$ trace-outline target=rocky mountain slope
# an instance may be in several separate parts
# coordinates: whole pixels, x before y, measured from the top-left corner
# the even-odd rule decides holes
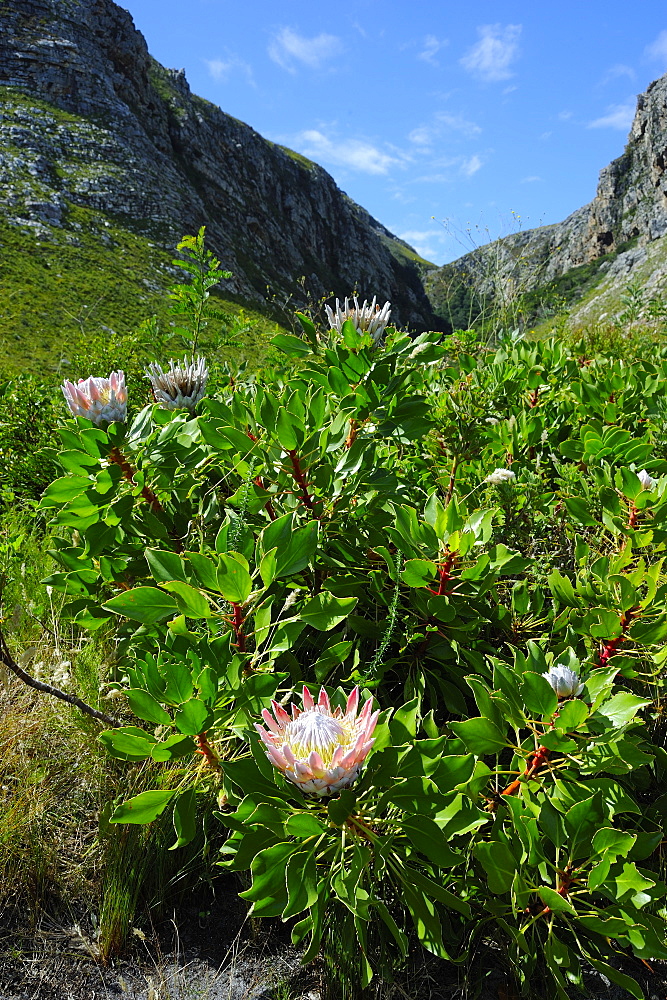
[[[560,277],[570,274],[570,280],[559,285],[569,293],[572,322],[582,324],[607,315],[630,280],[642,284],[647,296],[667,292],[667,74],[652,83],[638,99],[636,113],[624,153],[601,171],[596,195],[591,203],[577,210],[563,222],[508,236],[429,273],[424,284],[438,312],[447,315],[447,300],[462,281],[467,289],[501,302],[529,293],[536,302],[540,290],[558,289]]]
[[[419,328],[435,322],[421,282],[419,257],[337,188],[327,171],[297,154],[265,140],[252,129],[191,92],[183,72],[164,69],[151,56],[129,13],[109,0],[10,0],[0,5],[0,220],[5,243],[15,244],[17,228],[22,234],[24,260],[48,243],[94,251],[94,269],[117,268],[129,242],[162,269],[168,261],[168,252],[182,235],[206,225],[209,244],[234,276],[225,292],[264,311],[290,295],[294,303],[332,293],[341,297],[353,291],[393,302],[393,320]],[[149,286],[156,279],[145,273],[139,278]],[[24,311],[20,324],[30,323]]]

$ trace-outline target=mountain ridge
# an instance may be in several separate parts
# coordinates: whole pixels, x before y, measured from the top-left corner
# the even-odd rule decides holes
[[[574,325],[603,319],[618,298],[623,283],[634,279],[644,284],[647,294],[659,294],[667,290],[667,74],[652,82],[637,99],[637,107],[624,152],[600,171],[596,194],[592,201],[571,213],[563,222],[514,233],[481,247],[426,275],[425,287],[437,312],[446,314],[446,293],[456,275],[480,296],[500,300],[506,295],[534,293],[572,271],[587,268],[599,271],[597,282],[585,281],[579,287],[582,299],[573,298],[570,318]]]
[[[434,326],[435,318],[423,289],[418,255],[340,190],[325,169],[264,139],[253,129],[191,92],[183,71],[167,70],[149,55],[147,44],[127,11],[108,0],[23,0],[0,6],[0,84],[6,95],[18,92],[47,103],[62,119],[49,127],[25,114],[10,114],[11,101],[4,100],[0,134],[4,165],[0,164],[4,206],[11,221],[39,228],[67,228],[71,206],[104,214],[151,238],[173,246],[183,233],[205,225],[211,247],[234,276],[228,286],[229,293],[262,309],[271,309],[272,297],[292,297],[296,306],[332,294],[342,297],[357,289],[360,296],[392,301],[394,321],[419,329]],[[27,163],[24,181],[16,184],[16,151]]]

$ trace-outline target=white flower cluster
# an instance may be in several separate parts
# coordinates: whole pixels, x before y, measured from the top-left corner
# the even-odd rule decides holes
[[[352,299],[353,305],[349,305],[349,300],[346,296],[342,309],[337,298],[334,312],[329,305],[324,306],[331,330],[335,329],[340,333],[344,324],[348,319],[352,322],[358,334],[369,333],[372,337],[375,344],[379,343],[390,318],[391,306],[388,300],[381,309],[377,304],[375,295],[370,305],[366,299],[360,307],[356,296]]]
[[[556,665],[543,675],[549,683],[559,698],[574,697],[578,697],[582,692],[585,685],[579,681],[577,673],[563,665]]]
[[[197,357],[190,364],[186,355],[182,363],[171,360],[169,370],[165,371],[155,362],[149,365],[146,376],[150,381],[155,400],[163,409],[185,409],[192,412],[205,393],[209,373],[204,357]]]
[[[642,469],[637,475],[640,481],[643,490],[646,490],[650,491],[654,489],[657,484],[657,480],[651,477],[645,469]]]
[[[483,480],[484,483],[492,485],[497,485],[503,483],[513,482],[516,478],[516,474],[512,471],[508,469],[497,468],[497,469]]]

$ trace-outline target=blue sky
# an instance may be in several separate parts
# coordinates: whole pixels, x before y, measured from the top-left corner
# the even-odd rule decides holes
[[[638,93],[667,70],[667,8],[656,0],[632,4],[615,0],[561,0],[557,4],[386,0],[338,0],[334,3],[209,0],[121,0],[146,38],[150,52],[166,67],[184,68],[192,89],[271,140],[287,145],[320,163],[356,202],[436,264],[452,260],[488,238],[561,220],[594,197],[599,170],[623,151]]]

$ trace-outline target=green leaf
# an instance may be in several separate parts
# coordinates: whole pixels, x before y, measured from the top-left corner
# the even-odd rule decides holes
[[[164,588],[175,595],[179,611],[187,617],[197,619],[212,617],[212,612],[208,600],[199,590],[186,583],[177,580],[163,583]]]
[[[553,912],[565,912],[576,916],[576,911],[574,907],[571,903],[555,890],[549,887],[543,886],[539,886],[538,893],[541,899]]]
[[[278,334],[271,339],[271,344],[290,357],[297,358],[305,357],[313,353],[311,347],[299,338],[292,335],[282,334]]]
[[[160,725],[171,725],[171,718],[162,706],[146,691],[139,688],[127,690],[127,696],[130,707],[134,714],[143,720]]]
[[[592,845],[595,853],[599,854],[610,855],[615,858],[619,855],[627,856],[636,840],[636,835],[608,827],[600,828],[593,836]]]
[[[653,704],[651,700],[643,699],[626,691],[620,691],[599,706],[598,713],[608,719],[614,727],[621,726],[633,720],[640,708]]]
[[[196,817],[196,794],[194,788],[190,788],[178,796],[174,805],[173,822],[177,840],[168,850],[172,850],[186,845],[194,839],[197,830]]]
[[[176,580],[186,581],[187,577],[184,562],[178,554],[167,550],[145,549],[145,557],[154,579],[158,583]]]
[[[163,762],[173,760],[183,756],[191,755],[195,752],[196,746],[191,738],[175,733],[170,736],[165,740],[155,744],[151,751],[151,758],[157,762]]]
[[[288,860],[285,870],[285,879],[288,897],[288,901],[282,913],[282,919],[286,920],[307,909],[313,905],[318,898],[316,862],[311,851],[306,851],[293,854]]]
[[[508,745],[506,737],[500,729],[491,721],[482,717],[478,717],[456,723],[450,723],[449,727],[455,735],[459,737],[470,752],[480,756],[496,753]]]
[[[575,522],[585,526],[589,526],[593,527],[598,526],[598,522],[592,516],[590,510],[586,501],[581,498],[576,497],[572,498],[565,497],[563,500],[565,506]]]
[[[178,606],[175,600],[162,590],[154,587],[140,586],[116,596],[103,604],[103,608],[130,619],[149,625],[164,621],[178,612]]]
[[[151,756],[152,748],[156,745],[156,740],[152,735],[137,727],[127,726],[115,729],[103,731],[98,738],[112,756],[122,760],[144,760]]]
[[[539,715],[550,716],[556,711],[558,700],[556,693],[544,676],[527,670],[522,677],[521,694],[526,706],[530,711]]]
[[[389,724],[393,741],[397,745],[408,742],[412,742],[416,736],[417,726],[419,715],[420,699],[417,696],[396,710]]]
[[[308,566],[317,548],[319,529],[319,521],[313,520],[292,533],[286,546],[277,548],[276,557],[276,566],[274,578],[289,576],[300,572]]]
[[[318,837],[325,832],[325,828],[311,813],[305,812],[291,814],[285,823],[285,832],[289,835],[294,836],[300,839],[307,839],[313,837]]]
[[[141,793],[116,807],[109,821],[111,823],[143,824],[152,822],[156,817],[162,813],[173,797],[177,794],[177,790],[149,790]]]
[[[402,830],[413,845],[429,860],[443,869],[447,869],[463,862],[464,856],[452,850],[449,846],[446,838],[439,826],[427,816],[419,816],[419,818],[404,818],[401,825]]]
[[[303,621],[320,631],[328,631],[338,625],[352,612],[358,601],[356,597],[339,598],[326,591],[322,591],[303,606],[299,613]]]
[[[221,554],[218,572],[218,584],[220,592],[228,602],[244,604],[252,590],[252,579],[247,567],[247,563],[240,561],[229,554]]]
[[[496,894],[501,894],[509,890],[512,884],[517,867],[517,861],[507,845],[499,841],[492,841],[487,843],[480,843],[473,850],[474,855],[482,865],[486,872],[490,891]]]
[[[621,873],[615,876],[616,894],[617,899],[622,900],[628,897],[632,897],[648,888],[652,887],[656,884],[654,880],[647,878],[640,873],[634,863],[624,863]]]
[[[197,552],[186,552],[187,558],[194,572],[198,584],[205,589],[216,592],[219,590],[218,581],[218,574],[217,567],[213,560]]]
[[[56,480],[48,486],[40,502],[40,507],[55,507],[63,505],[88,490],[92,485],[91,478],[80,476],[66,476]]]
[[[296,416],[288,411],[284,406],[279,407],[276,422],[276,435],[281,447],[288,452],[295,451],[303,439],[303,431],[299,432],[300,421]]]
[[[205,703],[196,698],[192,698],[182,704],[175,714],[174,724],[183,735],[198,735],[210,728],[213,722],[213,714]]]
[[[591,955],[587,954],[586,959],[595,969],[638,1000],[645,1000],[645,994],[637,982],[632,978],[620,972],[612,966],[602,961],[593,958]]]
[[[578,729],[585,721],[588,717],[589,713],[589,708],[581,699],[575,699],[566,702],[560,709],[554,720],[555,729],[560,733],[564,733]]]
[[[428,560],[420,559],[411,559],[406,561],[405,567],[401,573],[401,579],[408,587],[417,588],[422,588],[429,587],[435,579],[437,574],[437,568],[436,564]]]

